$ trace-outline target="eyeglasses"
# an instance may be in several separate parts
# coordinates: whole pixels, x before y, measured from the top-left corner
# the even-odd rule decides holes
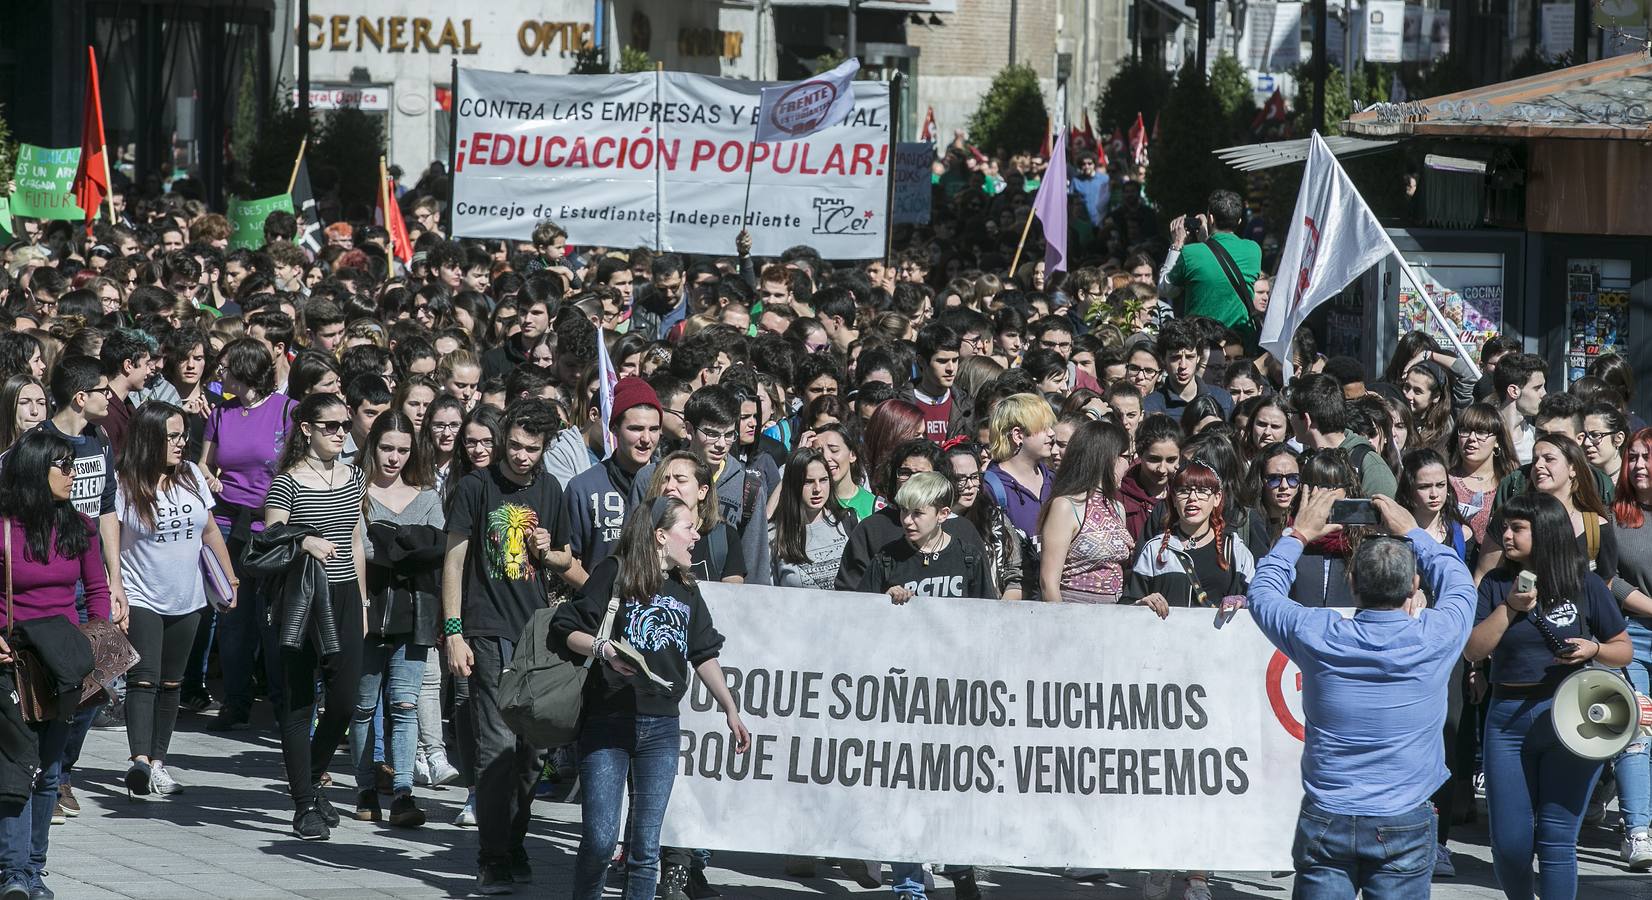
[[[1201,486],[1181,486],[1174,489],[1174,493],[1178,498],[1203,499],[1209,499],[1213,497],[1216,492],[1213,488]]]
[[[1153,377],[1157,377],[1160,373],[1160,369],[1152,367],[1146,367],[1131,363],[1126,365],[1127,374],[1131,376],[1146,375]]]
[[[1265,486],[1270,489],[1276,489],[1283,485],[1293,489],[1299,487],[1301,483],[1300,473],[1276,474],[1265,475],[1264,482]]]
[[[52,463],[52,467],[64,475],[72,476],[74,472],[76,459],[72,454],[61,458]]]
[[[965,486],[973,484],[978,484],[982,481],[980,473],[972,473],[974,474],[958,475],[953,476],[953,481],[960,486]]]
[[[460,429],[461,423],[454,422],[442,423],[433,421],[430,426],[432,431],[449,432],[455,432]]]
[[[1473,443],[1484,442],[1492,440],[1494,436],[1492,432],[1488,431],[1474,430],[1461,431],[1458,436],[1460,440],[1466,443]]]
[[[491,450],[494,446],[494,440],[491,438],[467,438],[463,440],[463,446],[467,449],[484,449]]]
[[[348,428],[350,424],[348,420],[313,420],[309,424],[318,429],[324,434],[329,435],[333,435],[338,433],[342,430]]]
[[[188,433],[180,432],[168,432],[166,435],[167,442],[173,444],[186,444],[188,440]]]
[[[698,427],[695,432],[705,441],[712,444],[721,443],[731,443],[738,438],[738,429],[723,431]]]
[[[1611,435],[1617,433],[1614,429],[1606,431],[1586,431],[1582,433],[1582,442],[1588,444],[1597,444],[1604,440]]]

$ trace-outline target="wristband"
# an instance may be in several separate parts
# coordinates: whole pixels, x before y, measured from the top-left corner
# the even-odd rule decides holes
[[[443,625],[443,636],[454,636],[462,634],[462,622],[461,618],[456,617],[444,619]]]
[[[611,642],[609,638],[598,638],[593,642],[592,651],[592,655],[594,660],[605,663],[607,661],[603,652],[606,644]]]

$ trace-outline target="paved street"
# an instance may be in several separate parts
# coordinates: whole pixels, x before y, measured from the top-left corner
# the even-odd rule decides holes
[[[186,715],[181,719],[170,767],[189,790],[171,800],[126,799],[121,782],[127,756],[124,732],[94,731],[89,738],[74,783],[85,813],[53,831],[49,866],[52,884],[62,900],[254,898],[437,898],[465,896],[473,881],[476,832],[448,824],[464,799],[464,790],[454,788],[421,794],[432,823],[416,832],[345,820],[326,843],[305,843],[291,837],[289,803],[281,791],[279,746],[273,732],[242,732],[226,738],[198,730],[205,719]],[[788,879],[774,857],[719,852],[710,876],[728,898],[770,899],[852,895],[885,896],[840,878]],[[529,844],[537,876],[534,888],[517,896],[560,897],[566,893],[577,836],[577,806],[540,802]],[[984,879],[988,896],[1002,900],[1081,896],[1122,900],[1139,896],[1139,873],[1119,874],[1107,885],[1080,885],[1043,872],[992,869]],[[1652,876],[1630,876],[1617,865],[1616,846],[1605,832],[1594,832],[1583,850],[1580,898],[1652,898]],[[1446,900],[1501,897],[1492,877],[1483,826],[1460,827],[1465,843],[1455,842],[1460,878],[1436,882],[1434,896]],[[1213,882],[1215,897],[1288,898],[1289,880],[1221,872]],[[330,798],[346,816],[354,805],[346,788],[334,787]],[[333,775],[341,785],[349,780],[341,753]],[[1221,839],[1219,822],[1191,839]],[[934,897],[951,898],[949,883],[942,879]]]

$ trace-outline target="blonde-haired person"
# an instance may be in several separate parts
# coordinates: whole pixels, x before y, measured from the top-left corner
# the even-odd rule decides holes
[[[483,367],[480,357],[470,350],[461,348],[453,350],[441,358],[434,376],[444,392],[451,394],[462,403],[467,414],[474,409],[480,396],[480,386],[483,376]]]
[[[989,437],[991,462],[982,475],[983,490],[1001,509],[1022,540],[1023,572],[1039,572],[1037,541],[1041,509],[1050,502],[1054,475],[1048,466],[1053,450],[1056,416],[1048,401],[1034,394],[1022,393],[1005,398],[993,407],[989,421]],[[1029,594],[1038,579],[1029,577],[1027,584]],[[1038,599],[1024,593],[1023,599]]]

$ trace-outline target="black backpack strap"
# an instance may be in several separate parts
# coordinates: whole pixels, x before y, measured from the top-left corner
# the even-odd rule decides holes
[[[1213,236],[1204,242],[1204,246],[1210,251],[1238,296],[1244,303],[1248,310],[1253,304],[1253,294],[1251,286],[1246,282],[1236,262],[1222,245]]]
[[[1349,460],[1357,478],[1363,479],[1363,463],[1367,456],[1375,452],[1374,447],[1368,444],[1359,444],[1349,453]]]
[[[753,469],[747,468],[744,473],[744,479],[742,489],[742,505],[740,515],[739,530],[743,535],[746,528],[753,517],[759,497],[761,475]]]

